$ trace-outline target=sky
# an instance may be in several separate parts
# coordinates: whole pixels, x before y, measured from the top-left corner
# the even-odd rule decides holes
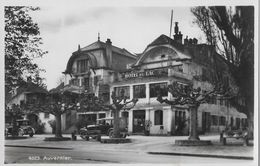
[[[190,7],[117,7],[88,7],[80,5],[76,5],[72,6],[68,5],[59,6],[40,6],[41,10],[31,13],[33,20],[38,23],[43,41],[42,49],[49,52],[49,53],[42,58],[36,60],[40,67],[47,71],[41,75],[46,79],[45,81],[48,89],[55,88],[58,84],[63,72],[72,53],[78,49],[78,44],[82,48],[98,40],[98,33],[100,33],[100,40],[105,42],[109,37],[114,45],[121,48],[124,48],[133,53],[139,53],[143,52],[146,46],[162,34],[169,35],[170,29],[171,10],[173,10],[173,22],[179,22],[179,29],[182,33],[184,39],[187,35],[190,38],[197,38],[200,43],[205,43],[205,38],[203,32],[199,29],[197,25],[193,23],[194,17],[190,11]],[[174,25],[171,31],[174,32]]]

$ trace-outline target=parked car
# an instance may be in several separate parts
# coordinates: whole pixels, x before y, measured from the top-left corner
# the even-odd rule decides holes
[[[224,145],[226,145],[227,139],[232,139],[230,138],[237,139],[241,139],[243,140],[243,144],[246,146],[247,146],[249,141],[248,135],[248,131],[247,129],[241,130],[243,129],[234,130],[230,129],[227,129],[223,130],[220,134],[220,142]]]
[[[81,138],[88,140],[90,136],[91,137],[94,139],[97,138],[98,140],[101,136],[102,135],[106,135],[110,137],[110,138],[113,137],[113,117],[107,117],[109,118],[105,118],[97,119],[97,124],[93,125],[89,125],[80,129],[79,133]],[[129,136],[124,120],[124,118],[120,118],[120,133],[122,138],[124,138],[128,135]]]
[[[34,128],[29,125],[29,120],[20,119],[16,121],[18,129],[16,133],[14,134],[18,136],[29,135],[30,137],[34,137],[32,136],[36,133],[35,132]],[[13,129],[13,125],[11,124],[6,124],[5,132],[5,136],[12,135]]]

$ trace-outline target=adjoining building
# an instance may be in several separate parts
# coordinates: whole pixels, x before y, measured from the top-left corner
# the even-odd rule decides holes
[[[159,135],[180,135],[188,133],[189,114],[187,106],[171,106],[157,102],[156,88],[161,88],[164,98],[172,99],[171,94],[167,92],[167,86],[175,81],[184,86],[191,83],[193,84],[194,88],[200,87],[204,90],[211,90],[213,87],[213,77],[216,71],[215,66],[222,71],[223,79],[229,82],[235,88],[234,82],[228,71],[225,63],[217,54],[213,47],[205,44],[198,44],[196,39],[184,39],[184,44],[182,38],[183,35],[179,32],[178,23],[175,23],[175,34],[173,39],[165,35],[161,35],[150,44],[146,48],[137,58],[135,62],[131,64],[131,69],[120,73],[120,77],[111,84],[110,88],[110,92],[115,91],[117,95],[123,88],[128,99],[138,98],[139,100],[135,107],[129,111],[121,110],[121,116],[128,118],[128,132],[135,134],[140,134],[144,133],[146,124],[150,123],[150,134]],[[198,125],[200,133],[213,132],[218,132],[222,130],[228,125],[234,128],[240,128],[245,126],[246,122],[246,115],[238,112],[235,108],[230,105],[229,101],[219,97],[211,99],[210,103],[200,105],[198,112]],[[217,63],[213,60],[214,56],[216,57]]]
[[[79,46],[77,51],[73,52],[67,64],[66,70],[62,73],[65,75],[65,79],[63,87],[62,86],[63,90],[67,90],[76,93],[80,93],[85,92],[95,94],[95,96],[101,97],[105,103],[109,104],[110,92],[109,92],[111,83],[117,81],[119,77],[119,73],[127,70],[127,64],[135,62],[136,58],[137,57],[125,49],[113,46],[111,40],[109,39],[105,42],[100,41],[99,36],[97,41],[85,47],[81,48]],[[83,110],[82,112],[77,112],[76,110],[63,115],[62,120],[62,130],[69,132],[75,129],[75,122],[80,119],[84,119],[88,121],[95,122],[99,118],[103,118],[112,115],[108,112],[100,111]]]
[[[32,104],[39,100],[44,100],[45,97],[48,92],[46,89],[35,84],[30,81],[30,78],[28,78],[27,82],[25,82],[20,86],[15,89],[12,93],[7,93],[6,96],[6,103],[7,107],[11,108],[13,104],[19,105],[23,105],[24,103],[31,104]],[[51,133],[52,129],[49,122],[55,119],[56,118],[52,115],[48,113],[34,112],[36,113],[30,113],[17,118],[24,119],[28,119],[31,126],[35,129],[36,133],[40,133],[41,134],[42,132],[47,133]],[[11,124],[12,118],[7,112],[5,115],[5,123],[7,124]]]

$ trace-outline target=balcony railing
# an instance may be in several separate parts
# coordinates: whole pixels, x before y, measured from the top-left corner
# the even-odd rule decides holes
[[[192,80],[193,76],[185,73],[176,71],[172,69],[169,69],[168,77],[169,76],[174,76],[180,78],[187,79],[188,80]]]

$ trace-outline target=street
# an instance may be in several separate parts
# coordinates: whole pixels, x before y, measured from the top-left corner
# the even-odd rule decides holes
[[[61,150],[33,148],[7,147],[5,151],[6,155],[5,159],[7,163],[125,163],[123,164],[130,163],[169,163],[167,164],[174,163],[242,163],[240,162],[247,163],[252,161],[228,159],[203,158],[201,157],[182,157],[178,156],[156,155],[150,155],[143,152],[127,151],[122,150],[118,151],[104,150],[91,150],[85,149],[84,151],[72,150]],[[60,157],[58,156],[63,156],[67,159],[61,159],[55,160],[55,157]]]
[[[100,164],[105,163],[118,163],[122,164],[133,163],[163,163],[167,164],[180,163],[185,163],[189,164],[194,163],[217,163],[221,164],[228,163],[244,164],[248,165],[252,163],[252,160],[230,159],[219,158],[201,157],[184,156],[162,155],[154,155],[146,153],[149,151],[170,151],[167,147],[172,148],[173,137],[159,137],[131,136],[134,142],[127,144],[102,144],[93,140],[85,141],[79,138],[77,141],[51,142],[42,142],[43,136],[37,136],[23,140],[7,140],[6,145],[18,144],[23,145],[30,145],[33,147],[13,147],[5,146],[5,163],[96,163]],[[69,147],[73,149],[50,149],[42,148],[47,146],[52,148],[57,147],[62,148]],[[192,152],[193,147],[187,147]],[[213,148],[217,151],[215,147],[209,147],[206,149]],[[240,146],[237,148],[244,148]],[[235,148],[233,145],[231,148]],[[226,154],[226,151],[222,152]]]

